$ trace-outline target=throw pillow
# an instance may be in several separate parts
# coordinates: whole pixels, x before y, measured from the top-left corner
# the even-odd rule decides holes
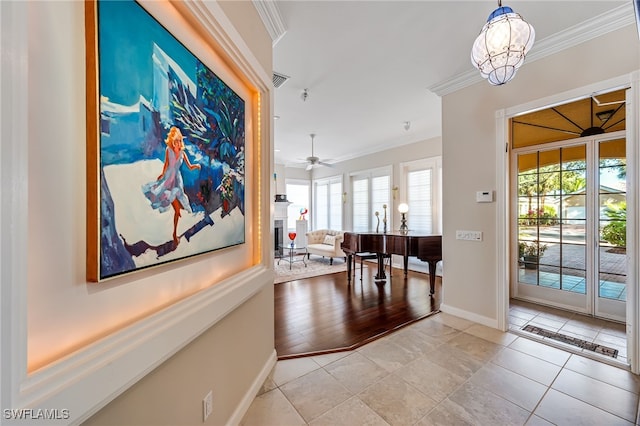
[[[335,236],[330,235],[326,235],[323,241],[323,244],[329,245],[333,246],[335,243]]]

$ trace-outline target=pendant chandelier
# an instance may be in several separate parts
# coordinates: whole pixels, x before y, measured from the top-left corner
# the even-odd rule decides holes
[[[535,34],[534,28],[508,6],[503,7],[500,0],[497,9],[490,14],[487,21],[473,45],[471,53],[471,62],[492,85],[501,85],[506,83],[514,77],[518,69],[524,62],[525,56],[534,44]]]

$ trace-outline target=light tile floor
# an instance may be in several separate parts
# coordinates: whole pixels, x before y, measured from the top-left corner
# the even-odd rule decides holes
[[[241,423],[246,426],[331,425],[548,425],[637,425],[640,379],[623,368],[606,364],[511,333],[505,333],[443,313],[439,313],[353,351],[282,361],[278,361]]]

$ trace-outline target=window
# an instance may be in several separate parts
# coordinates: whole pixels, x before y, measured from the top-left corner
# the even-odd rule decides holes
[[[410,171],[407,175],[407,204],[411,206],[407,214],[408,222],[412,224],[411,229],[421,233],[432,233],[433,228],[432,199],[431,187],[432,181],[432,169],[424,169],[422,170]]]
[[[342,177],[333,177],[314,181],[314,200],[313,217],[314,229],[333,229],[338,230],[342,229]]]
[[[286,192],[288,201],[292,203],[288,206],[287,217],[287,227],[289,231],[296,231],[296,221],[300,216],[301,209],[305,209],[310,210],[310,186],[309,182],[299,181],[293,181],[287,180],[286,185]]]
[[[391,230],[392,219],[391,219],[392,207],[390,193],[391,195],[391,168],[388,167],[380,169],[352,174],[352,195],[353,201],[352,210],[353,230],[356,232],[362,232],[374,230],[378,227],[380,231],[384,231],[384,219],[385,211],[384,207],[386,204],[387,224],[388,230]],[[378,212],[378,217],[376,218],[375,212]]]
[[[440,233],[442,228],[439,211],[441,202],[441,162],[440,157],[436,157],[402,164],[401,166],[404,184],[400,202],[405,202],[410,206],[407,215],[408,230],[423,233]]]
[[[330,223],[329,229],[334,229],[338,230],[342,229],[342,181],[337,182],[331,182],[329,185],[329,225]]]
[[[370,229],[369,226],[368,218],[370,210],[369,205],[369,182],[367,178],[361,179],[353,180],[352,186],[353,202],[353,228],[355,232],[367,231]]]
[[[374,211],[378,211],[383,215],[383,206],[386,205],[390,209],[390,176],[387,175],[383,176],[379,176],[371,178],[371,191],[372,207]]]

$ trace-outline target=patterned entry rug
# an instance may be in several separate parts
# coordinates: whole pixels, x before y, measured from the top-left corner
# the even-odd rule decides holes
[[[274,283],[276,284],[301,279],[340,272],[345,272],[347,269],[347,263],[342,259],[334,259],[333,265],[328,264],[330,259],[312,255],[310,259],[305,258],[306,266],[302,261],[302,256],[296,256],[293,263],[289,263],[285,257],[280,261],[276,258],[274,261],[275,277]]]
[[[614,358],[617,358],[618,354],[618,350],[602,345],[559,333],[555,332],[531,325],[527,325],[521,329],[525,331],[548,338],[594,352]]]

